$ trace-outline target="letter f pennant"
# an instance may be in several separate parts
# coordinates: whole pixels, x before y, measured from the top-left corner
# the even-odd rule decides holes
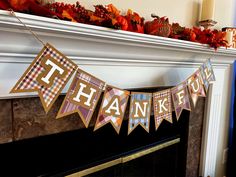
[[[47,43],[31,64],[20,79],[18,81],[11,91],[11,93],[29,92],[33,92],[37,91],[43,105],[45,111],[48,112],[66,84],[70,78],[77,68],[77,65],[49,44]]]
[[[83,122],[86,127],[87,128],[91,119],[96,106],[102,92],[105,82],[104,82],[89,74],[79,69],[78,69],[72,82],[65,98],[57,116],[57,118],[60,118],[64,116],[69,115],[73,113],[78,112]]]

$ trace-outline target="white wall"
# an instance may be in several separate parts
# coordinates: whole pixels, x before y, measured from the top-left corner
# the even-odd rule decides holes
[[[92,5],[102,4],[104,5],[112,3],[124,13],[126,12],[128,8],[132,9],[132,10],[137,12],[141,15],[147,20],[151,20],[150,13],[154,13],[160,16],[167,16],[171,22],[178,22],[180,25],[188,27],[196,26],[200,15],[201,7],[202,0],[139,0],[141,1],[135,0],[80,0],[81,4],[87,8],[94,9]],[[215,0],[215,20],[219,23],[214,27],[220,29],[223,27],[233,26],[234,6],[234,0]],[[62,2],[74,3],[78,0],[57,0],[55,1]]]

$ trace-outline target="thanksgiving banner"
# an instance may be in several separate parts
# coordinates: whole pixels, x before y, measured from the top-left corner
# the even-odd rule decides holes
[[[145,131],[149,132],[151,113],[153,109],[154,115],[155,126],[156,131],[164,120],[172,124],[173,120],[173,111],[175,112],[177,121],[178,121],[184,109],[191,111],[191,106],[195,107],[199,96],[206,97],[210,82],[215,81],[215,77],[211,63],[209,59],[204,63],[190,76],[186,80],[172,88],[153,93],[137,92],[130,92],[107,84],[98,78],[78,68],[78,66],[51,45],[50,44],[46,44],[12,89],[10,93],[29,92],[38,92],[39,96],[46,113],[48,112],[63,89],[73,74],[75,75],[57,115],[56,119],[66,118],[66,116],[74,113],[78,114],[86,128],[88,127],[102,93],[104,91],[103,97],[98,114],[94,129],[94,131],[110,123],[118,134],[120,131],[124,117],[127,115],[128,121],[128,136],[139,124]],[[126,114],[127,105],[129,108],[129,114]],[[128,106],[128,100],[131,105]]]

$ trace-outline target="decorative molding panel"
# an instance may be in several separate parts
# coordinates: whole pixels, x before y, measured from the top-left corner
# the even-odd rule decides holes
[[[225,145],[222,140],[227,130],[219,126],[228,119],[228,109],[229,97],[223,96],[230,93],[231,84],[230,79],[231,67],[236,55],[236,49],[230,49],[220,48],[216,51],[206,45],[185,41],[154,36],[129,32],[70,22],[18,13],[15,14],[45,42],[48,42],[74,61],[78,64],[80,68],[94,75],[108,83],[117,87],[124,88],[152,87],[159,86],[173,86],[183,81],[199,67],[207,58],[211,58],[216,76],[216,81],[209,93],[209,97],[206,109],[204,131],[202,149],[202,161],[200,175],[214,177],[223,167],[218,163],[221,150]],[[40,50],[42,46],[33,36],[15,17],[9,15],[9,12],[0,10],[0,99],[3,99],[26,96],[36,96],[36,93],[9,94],[9,92]],[[62,91],[65,93],[69,85]]]

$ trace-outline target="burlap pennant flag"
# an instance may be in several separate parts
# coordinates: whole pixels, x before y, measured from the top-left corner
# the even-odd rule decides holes
[[[120,130],[128,100],[129,96],[129,91],[124,90],[107,85],[104,94],[103,99],[99,112],[97,120],[95,126],[94,130],[96,130],[100,128],[106,124],[110,122],[118,134]]]
[[[165,90],[153,93],[153,99],[154,113],[155,123],[156,131],[160,125],[161,124],[163,120],[167,120],[168,122],[172,123],[172,104],[171,95],[171,91],[172,90],[169,89]]]
[[[208,90],[208,88],[211,81],[215,81],[215,76],[213,71],[213,67],[212,67],[210,59],[208,59],[200,68],[201,74],[203,81],[206,93]]]
[[[23,75],[18,81],[11,91],[11,93],[28,92],[33,92],[37,91],[38,93],[44,108],[47,113],[53,104],[72,75],[77,68],[77,65],[49,44],[46,44],[28,68]]]
[[[206,95],[204,89],[202,78],[201,74],[199,69],[193,74],[188,79],[188,81],[187,79],[188,85],[189,93],[192,99],[194,106],[195,108],[198,98],[198,96],[205,97],[206,97]]]
[[[89,123],[91,119],[96,106],[101,94],[103,89],[106,83],[102,81],[93,76],[86,72],[79,69],[78,69],[72,82],[66,96],[60,109],[58,113],[57,118],[60,118],[64,116],[72,114],[77,112],[80,116],[85,126],[88,127]]]
[[[171,89],[173,102],[175,110],[177,120],[179,120],[179,118],[183,109],[185,109],[191,111],[191,109],[189,97],[188,93],[187,86],[186,82],[184,82],[175,87]]]
[[[150,118],[151,107],[152,93],[151,93],[132,92],[131,93],[130,107],[129,114],[128,133],[129,134],[139,125],[140,125],[148,132],[149,132]]]

